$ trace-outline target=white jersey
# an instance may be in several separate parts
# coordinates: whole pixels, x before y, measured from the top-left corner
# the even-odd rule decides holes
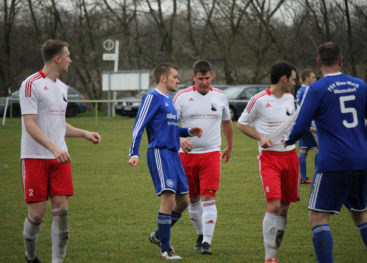
[[[56,82],[46,77],[42,71],[40,71],[32,75],[22,82],[19,94],[22,116],[26,114],[37,114],[37,124],[48,139],[54,144],[62,150],[67,151],[65,139],[66,126],[65,119],[65,115],[67,103],[67,91],[68,87],[63,82],[56,78]],[[21,158],[51,159],[55,158],[51,152],[32,138],[25,128],[23,117],[22,118]]]
[[[194,147],[190,153],[204,153],[216,151],[221,151],[221,124],[222,120],[231,120],[227,96],[223,91],[215,88],[210,87],[208,94],[203,95],[197,91],[195,87],[189,87],[177,93],[174,99],[175,106],[178,114],[178,118],[181,122],[183,127],[191,127],[200,126],[203,130],[202,138],[194,137],[186,138],[191,141]]]
[[[268,137],[272,137],[282,125],[287,122],[295,112],[295,104],[293,95],[289,93],[285,93],[282,97],[278,98],[272,95],[268,87],[268,89],[259,93],[252,97],[238,120],[239,123],[246,125],[254,124],[255,128],[257,132]],[[259,151],[265,150],[270,151],[277,151],[281,152],[293,150],[296,145],[291,145],[284,147],[281,141],[282,135],[272,138],[273,147],[264,149],[259,145]]]

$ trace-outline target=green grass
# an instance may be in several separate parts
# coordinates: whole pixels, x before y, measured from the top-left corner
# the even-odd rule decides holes
[[[156,216],[160,201],[155,195],[145,158],[146,144],[145,136],[141,148],[141,158],[138,168],[134,170],[127,165],[131,131],[134,119],[128,118],[107,119],[101,115],[96,122],[93,114],[67,120],[76,127],[99,131],[102,137],[102,143],[94,146],[84,139],[67,139],[72,165],[75,195],[70,199],[69,215],[70,240],[65,262],[115,262],[160,262],[159,249],[148,242],[148,234],[156,228]],[[263,262],[264,255],[262,231],[262,222],[266,205],[257,168],[257,143],[235,130],[233,157],[229,163],[223,165],[220,189],[217,195],[218,219],[212,246],[214,254],[210,256],[203,256],[192,249],[196,239],[196,233],[186,212],[172,230],[172,244],[184,262]],[[24,262],[24,252],[22,234],[24,219],[27,213],[21,185],[19,153],[20,147],[21,124],[19,119],[8,119],[5,126],[0,128],[0,263]],[[278,256],[279,262],[316,262],[312,245],[312,234],[308,225],[307,208],[309,185],[301,185],[301,201],[290,206],[287,229]],[[331,227],[334,239],[334,262],[367,262],[367,253],[358,231],[345,208],[340,214],[331,218]],[[50,262],[51,252],[50,227],[52,219],[48,208],[39,237],[38,254],[44,262]],[[312,174],[314,152],[311,152],[308,161],[309,174]]]

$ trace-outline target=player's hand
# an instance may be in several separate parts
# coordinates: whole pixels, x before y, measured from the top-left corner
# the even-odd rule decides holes
[[[316,132],[316,127],[311,126],[310,128],[310,132],[313,134],[317,133]]]
[[[66,163],[71,161],[70,155],[65,151],[57,147],[54,147],[56,148],[52,150],[52,154],[53,154],[58,163]]]
[[[193,144],[188,140],[184,138],[180,138],[180,146],[182,150],[186,153],[191,152],[191,151],[193,148]]]
[[[221,161],[224,163],[229,162],[227,161],[231,158],[231,154],[232,150],[227,147],[226,147],[223,152],[221,157]]]
[[[261,135],[260,136],[260,140],[259,138],[260,145],[261,147],[267,149],[265,148],[269,148],[273,146],[273,144],[271,140],[265,136]]]
[[[201,136],[203,132],[202,128],[198,127],[192,127],[194,128],[190,128],[189,131],[193,136],[201,137]]]
[[[94,132],[91,132],[87,131],[85,135],[86,139],[87,139],[93,143],[94,144],[99,144],[101,141],[101,137],[98,133]]]
[[[133,156],[133,158],[132,156],[128,162],[133,168],[136,168],[138,164],[139,160],[139,158],[135,156]]]

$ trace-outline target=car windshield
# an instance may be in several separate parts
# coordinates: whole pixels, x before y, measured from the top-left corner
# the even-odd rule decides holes
[[[224,91],[228,98],[231,99],[236,99],[240,94],[243,90],[242,88],[230,87],[232,88],[225,89]]]

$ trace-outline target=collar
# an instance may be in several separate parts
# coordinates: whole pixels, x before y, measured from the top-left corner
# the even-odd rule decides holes
[[[343,73],[341,72],[336,72],[334,73],[330,73],[323,76],[323,77],[330,76],[335,76],[340,75]]]
[[[212,91],[214,89],[210,86],[209,85],[209,90]],[[194,85],[193,87],[193,91],[196,91],[196,87]]]
[[[273,94],[270,92],[270,86],[268,86],[267,90],[266,88],[266,93],[269,95]]]
[[[39,72],[42,77],[45,78],[46,78],[46,76],[41,69]]]

